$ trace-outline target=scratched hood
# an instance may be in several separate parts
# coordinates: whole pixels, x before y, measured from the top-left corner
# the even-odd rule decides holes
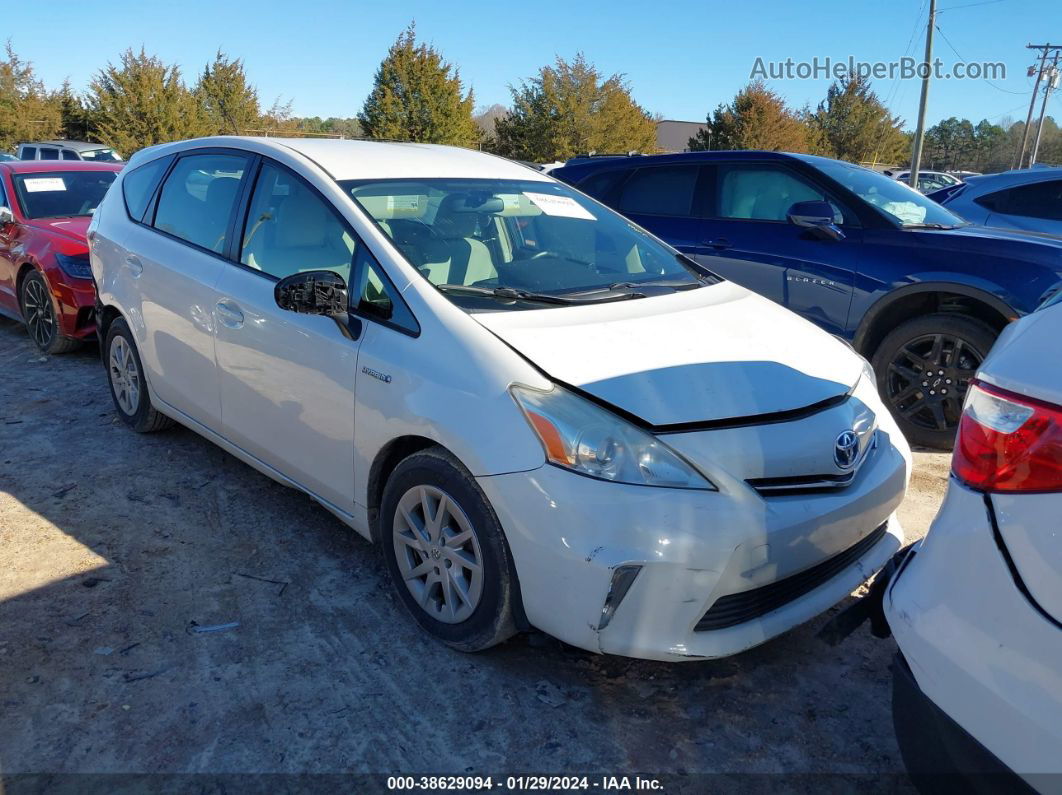
[[[26,225],[68,238],[77,242],[86,243],[87,230],[92,216],[78,216],[80,217],[56,218],[45,218],[26,221]]]
[[[558,382],[575,386],[657,427],[751,416],[799,409],[849,392],[861,377],[863,362],[848,346],[797,315],[728,281],[694,290],[641,299],[536,310],[477,313],[472,316]]]

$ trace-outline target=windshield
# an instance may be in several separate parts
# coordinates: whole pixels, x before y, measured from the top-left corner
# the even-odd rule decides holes
[[[596,299],[616,300],[696,287],[715,278],[621,217],[567,187],[554,182],[446,179],[410,180],[346,181],[339,183],[373,219],[421,274],[463,307],[475,309],[519,306],[519,299],[546,304],[581,302],[589,293]],[[560,295],[569,301],[547,300]]]
[[[963,219],[924,196],[904,183],[862,167],[838,161],[816,159],[812,164],[830,177],[885,213],[902,227],[938,226],[948,228],[965,224]]]
[[[81,159],[86,161],[107,162],[122,162],[121,156],[112,149],[108,148],[100,148],[102,149],[89,150],[80,152]]]
[[[51,172],[14,175],[13,179],[22,214],[28,219],[81,216],[91,215],[102,200],[107,190],[117,175],[111,171],[82,171],[78,172]]]

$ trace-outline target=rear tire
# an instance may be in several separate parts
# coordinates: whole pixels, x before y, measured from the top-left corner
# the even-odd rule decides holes
[[[174,421],[156,410],[151,403],[143,368],[132,334],[125,320],[117,317],[109,326],[102,355],[103,362],[108,374],[108,381],[116,411],[123,422],[137,432],[144,433],[159,431],[172,426]]]
[[[906,321],[888,334],[876,350],[872,362],[876,374],[879,393],[910,444],[937,449],[950,449],[953,445],[967,389],[999,333],[980,320],[960,314],[937,313]]]
[[[474,478],[452,455],[437,446],[414,454],[400,462],[386,483],[381,504],[379,544],[397,594],[418,624],[428,633],[456,649],[467,652],[481,651],[504,641],[517,632],[513,606],[517,603],[517,582],[508,546],[496,515]]]
[[[81,347],[82,341],[63,336],[60,331],[55,301],[44,277],[39,271],[33,270],[23,279],[19,295],[20,307],[30,338],[41,352],[48,355],[67,353]]]

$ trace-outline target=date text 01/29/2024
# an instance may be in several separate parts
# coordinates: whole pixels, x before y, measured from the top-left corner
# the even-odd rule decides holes
[[[530,775],[500,777],[467,775],[463,776],[392,776],[387,778],[387,789],[391,791],[444,791],[449,790],[468,791],[489,790],[497,789],[513,791],[542,791],[549,792],[561,790],[584,791],[661,791],[664,785],[657,778],[636,776],[604,776],[598,777],[572,776]]]

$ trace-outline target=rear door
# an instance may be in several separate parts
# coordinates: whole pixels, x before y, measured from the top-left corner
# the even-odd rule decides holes
[[[698,184],[705,194],[699,199],[707,217],[702,223],[702,239],[709,255],[702,261],[709,269],[797,312],[834,334],[844,333],[862,236],[855,217],[810,177],[781,162],[733,162],[706,167]],[[788,221],[788,211],[794,203],[803,201],[829,201],[835,208],[835,221],[845,234],[842,240],[827,239],[813,230],[796,226]]]
[[[171,166],[142,222],[132,224],[124,240],[118,241],[125,250],[120,266],[124,269],[142,319],[132,318],[142,360],[155,397],[209,429],[219,432],[221,415],[214,347],[214,307],[218,300],[215,286],[224,269],[234,230],[237,200],[246,181],[252,156],[232,149],[205,149],[183,152]]]
[[[3,313],[16,317],[20,316],[15,290],[15,263],[12,248],[15,242],[18,227],[14,224],[10,224],[0,230],[0,309]],[[0,207],[6,207],[14,211],[14,196],[8,196],[4,174],[0,172]]]

